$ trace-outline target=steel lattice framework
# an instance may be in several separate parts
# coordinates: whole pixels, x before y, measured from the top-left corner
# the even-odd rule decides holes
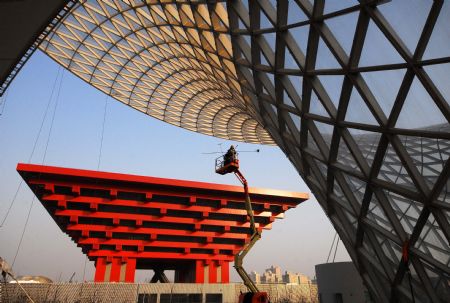
[[[149,115],[184,128],[218,137],[255,143],[276,144],[284,151],[315,195],[336,229],[376,302],[400,301],[441,302],[450,298],[450,198],[449,194],[450,154],[450,90],[447,85],[450,74],[450,3],[446,1],[332,1],[318,0],[191,1],[82,1],[41,46],[48,55],[89,83],[120,101]],[[413,295],[408,284],[407,264],[402,258],[402,248],[409,251]]]

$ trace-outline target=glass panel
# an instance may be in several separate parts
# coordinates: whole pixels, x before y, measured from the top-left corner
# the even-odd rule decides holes
[[[315,121],[314,122],[322,136],[323,139],[328,146],[329,148],[331,144],[332,135],[334,127],[333,126],[328,124]]]
[[[361,205],[364,197],[364,194],[366,190],[367,183],[359,179],[344,173],[343,174],[357,202]]]
[[[399,136],[402,142],[413,162],[431,189],[432,188],[440,175],[450,154],[450,140],[417,137],[405,136]],[[450,131],[450,125],[446,125],[449,131]],[[443,131],[441,127],[439,131]]]
[[[327,0],[326,2],[325,0],[324,14],[325,14],[341,10],[358,4],[358,1],[354,0],[349,0],[345,1],[339,0]]]
[[[310,113],[311,113],[326,117],[330,117],[328,113],[320,100],[314,91],[313,90],[311,94],[310,107]]]
[[[349,128],[348,129],[352,135],[365,159],[366,159],[369,164],[369,166],[372,165],[373,160],[376,152],[381,135],[378,133],[371,132]]]
[[[423,57],[425,59],[429,59],[442,57],[446,57],[450,56],[450,47],[444,47],[450,45],[450,1],[443,1],[443,5],[432,34],[426,50]]]
[[[359,66],[365,66],[382,65],[398,63],[404,63],[403,59],[398,53],[393,46],[387,39],[375,23],[371,19],[370,21],[365,39],[363,50],[362,52]]]
[[[400,69],[398,70],[389,70],[373,72],[367,72],[361,74],[372,93],[376,99],[378,103],[387,117],[389,117],[392,107],[396,98],[398,94],[399,89],[404,77],[406,70],[404,69]]]
[[[408,234],[412,234],[412,232],[422,211],[423,207],[421,203],[404,197],[392,192],[385,191],[392,208],[395,214],[399,220],[404,229]]]
[[[395,127],[412,129],[432,127],[437,129],[441,124],[448,123],[442,113],[416,76],[413,82],[404,103]]]
[[[450,298],[450,280],[449,276],[433,266],[424,260],[421,260],[423,263],[425,271],[430,281],[432,286],[435,290],[436,295],[444,302]]]
[[[296,2],[294,1],[289,1],[288,15],[288,19],[287,23],[290,24],[291,24],[307,20],[308,18],[300,8]]]
[[[346,143],[344,139],[342,138],[341,137],[340,141],[338,153],[337,158],[337,162],[346,166],[350,167],[351,170],[355,170],[359,172],[360,172],[359,166],[357,164],[353,156],[348,148]]]
[[[444,98],[449,105],[450,103],[450,87],[448,84],[448,75],[450,75],[450,63],[445,64],[440,64],[425,66],[423,67],[426,72],[432,81]]]
[[[378,179],[394,183],[400,185],[405,186],[413,190],[417,190],[416,189],[406,169],[403,165],[396,152],[389,142],[383,161],[380,171],[378,175]]]
[[[342,67],[340,65],[330,50],[322,39],[320,37],[316,58],[316,69],[327,69],[338,68]]]
[[[318,76],[319,79],[322,85],[325,89],[329,97],[333,103],[336,109],[337,110],[339,103],[340,98],[343,84],[344,76],[340,75],[329,75],[325,76]]]
[[[297,27],[290,29],[289,30],[289,31],[293,37],[296,42],[298,47],[300,48],[304,55],[306,52],[308,43],[309,31],[309,25],[304,25],[306,26]]]
[[[345,119],[346,121],[353,122],[361,123],[365,124],[378,125],[378,123],[365,102],[359,93],[356,88],[353,87]]]
[[[337,17],[330,18],[325,20],[325,24],[326,24],[348,56],[350,55],[351,50],[358,18],[359,13],[354,12],[354,13],[345,14]],[[349,1],[343,1],[337,0],[332,2],[336,2],[344,4],[344,5],[349,3]],[[325,5],[325,9],[327,6],[330,2],[326,0]]]
[[[378,7],[379,9],[387,20],[393,27],[395,31],[402,41],[407,47],[411,53],[414,53],[432,4],[432,1],[416,0],[410,0],[406,1],[390,1]],[[407,11],[408,13],[399,18],[399,11]]]
[[[367,215],[367,218],[379,225],[381,227],[390,232],[394,232],[391,224],[387,218],[382,208],[381,207],[377,198],[374,194],[372,197],[369,207]]]
[[[428,255],[447,267],[450,261],[450,256],[448,252],[450,251],[450,247],[440,227],[431,213],[417,241],[414,246],[424,253]]]

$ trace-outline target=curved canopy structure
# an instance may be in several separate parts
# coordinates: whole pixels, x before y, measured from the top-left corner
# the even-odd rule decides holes
[[[450,161],[450,90],[447,82],[450,77],[450,1],[326,1],[322,0],[188,1],[89,0],[78,3],[40,47],[47,54],[82,79],[116,99],[144,113],[172,124],[204,134],[251,143],[276,144],[284,151],[313,192],[335,227],[376,302],[442,302],[450,298],[450,180]],[[412,288],[409,287],[408,263],[411,271]],[[409,264],[401,255],[409,255]]]
[[[40,46],[46,53],[82,79],[112,97],[136,109],[153,117],[183,128],[209,135],[232,140],[269,144],[274,142],[265,131],[255,110],[242,94],[232,57],[232,48],[229,33],[228,15],[224,3],[206,4],[190,4],[184,1],[139,1],[83,1],[60,24],[58,29]]]

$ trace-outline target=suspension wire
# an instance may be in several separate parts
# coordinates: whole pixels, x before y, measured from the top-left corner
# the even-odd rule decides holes
[[[53,128],[55,118],[59,102],[60,93],[65,73],[65,69],[63,69],[61,75],[59,84],[56,96],[55,104],[51,120],[47,140],[45,145],[44,156],[43,154],[42,164],[46,163],[45,162],[46,157],[50,140]]]
[[[20,250],[21,245],[24,237],[25,231],[26,233],[26,228],[28,224],[30,216],[34,203],[35,199],[35,195],[33,195],[31,203],[26,219],[21,235],[18,245],[16,249],[15,255],[13,261],[11,265],[13,268],[17,257]]]
[[[54,82],[49,99],[45,109],[44,115],[41,122],[36,138],[34,142],[32,150],[28,159],[27,163],[30,163],[33,157],[40,137],[43,129],[44,123],[48,114],[53,96],[55,91],[58,80],[62,67],[60,66],[58,70],[57,75]],[[23,179],[21,179],[19,183],[15,193],[8,207],[7,211],[2,220],[0,226],[0,228],[3,227],[17,198],[19,192],[23,184]]]
[[[101,169],[100,168],[101,160],[103,147],[104,137],[105,128],[107,113],[109,95],[106,95],[103,116],[102,126],[101,131],[100,141],[99,156],[98,154],[97,170]],[[85,280],[86,269],[88,258],[87,253],[84,260],[83,273],[83,279],[82,277],[83,283]]]
[[[335,259],[339,243],[340,238],[338,236],[336,246],[333,259],[333,264],[335,261]]]
[[[101,161],[103,147],[104,135],[106,121],[107,111],[109,96],[110,95],[106,95],[105,104],[104,109],[102,126],[100,142],[100,146],[99,153],[98,157],[97,170],[99,170]]]
[[[60,78],[55,101],[55,104],[52,117],[48,135],[46,142],[45,147],[43,158],[41,164],[43,164],[45,160],[52,131],[56,112],[59,101],[59,96],[64,76],[64,70],[60,73],[61,69],[61,66],[58,71],[57,80],[59,75],[61,74]],[[18,245],[16,251],[13,261],[12,266],[13,267],[20,250],[23,239],[26,232],[29,221],[34,204],[36,196],[34,195],[33,195],[30,207],[27,216]],[[53,94],[53,89],[52,92],[51,97]],[[58,81],[55,81],[55,85],[56,83]]]
[[[337,236],[337,232],[336,232],[331,245],[329,253],[327,259],[326,263],[330,262],[329,261],[329,257],[330,259],[331,254],[334,244],[335,240]]]

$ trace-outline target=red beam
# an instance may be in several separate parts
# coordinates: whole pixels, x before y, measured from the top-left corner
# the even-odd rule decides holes
[[[164,186],[170,188],[172,187],[186,191],[197,191],[202,190],[229,193],[244,193],[242,186],[235,186],[202,182],[189,181],[163,178],[151,177],[114,173],[58,167],[19,163],[17,169],[21,174],[30,173],[37,173],[54,177],[60,175],[71,177],[74,179],[93,179],[111,185],[119,182],[128,183],[135,185],[150,184],[157,186]],[[272,197],[279,200],[281,198],[286,201],[291,200],[294,205],[309,199],[309,195],[305,193],[301,193],[277,190],[272,189],[250,188],[251,194]]]
[[[124,251],[116,252],[118,251],[100,250],[90,251],[88,254],[89,257],[118,257],[133,258],[156,259],[165,259],[167,260],[172,259],[195,260],[200,260],[233,261],[235,256],[229,255],[218,255],[200,254],[194,253],[186,254],[182,253],[162,252],[142,252]]]
[[[137,227],[139,228],[124,226],[112,226],[80,224],[71,224],[67,226],[67,230],[74,230],[81,231],[83,230],[108,232],[121,233],[130,233],[154,235],[168,235],[187,236],[207,238],[210,237],[220,238],[241,239],[246,239],[250,236],[246,234],[232,233],[224,233],[204,231],[192,231],[169,229]]]

